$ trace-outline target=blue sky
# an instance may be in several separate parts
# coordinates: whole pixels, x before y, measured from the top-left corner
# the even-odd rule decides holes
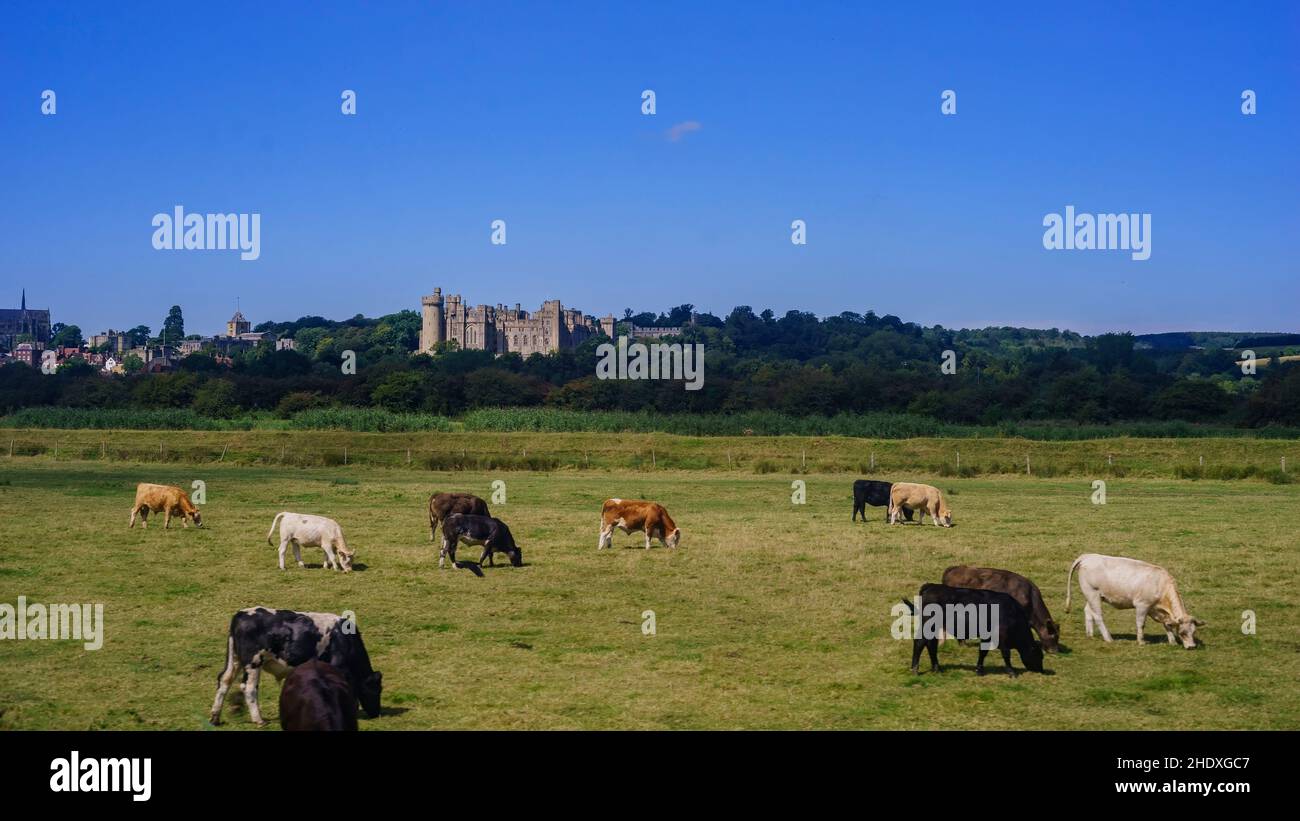
[[[871,310],[948,328],[1009,324],[1079,330],[1300,330],[1297,157],[1300,131],[1300,4],[1075,4],[593,3],[299,4],[233,2],[215,5],[6,4],[0,11],[0,305],[16,304],[21,286],[32,303],[89,333],[144,323],[157,330],[170,304],[182,304],[190,332],[218,332],[239,298],[251,321],[413,310],[436,284],[475,303],[562,301],[591,313],[660,310],[685,301],[722,315],[737,304],[828,313]],[[189,211],[261,213],[261,258],[245,263],[235,252],[154,250],[151,219],[179,204]],[[1151,213],[1152,256],[1141,262],[1120,251],[1046,251],[1042,218],[1069,205],[1080,211]],[[493,219],[507,221],[507,245],[489,243]],[[340,113],[342,89],[357,92],[357,116]],[[940,114],[942,90],[957,91],[957,115]],[[789,242],[793,219],[807,222],[808,245]],[[1258,114],[1240,113],[1242,89],[1257,92]],[[641,90],[657,92],[657,114],[641,115]],[[40,114],[42,90],[57,92],[57,114]],[[673,141],[669,132],[684,121],[700,125]]]

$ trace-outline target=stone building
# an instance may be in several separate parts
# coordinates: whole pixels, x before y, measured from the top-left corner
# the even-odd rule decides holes
[[[37,347],[42,347],[51,340],[51,326],[50,311],[46,309],[27,309],[24,288],[22,292],[21,307],[17,309],[0,309],[0,345],[9,350],[15,350],[20,336],[29,335]]]
[[[488,350],[499,354],[516,352],[525,357],[531,354],[573,349],[589,338],[601,333],[613,337],[614,319],[611,315],[599,320],[574,309],[564,308],[558,300],[547,300],[536,312],[523,311],[517,302],[512,310],[500,304],[471,306],[465,304],[459,295],[442,296],[441,288],[435,288],[434,293],[422,298],[422,323],[419,352],[432,352],[438,343],[453,341],[462,349]]]
[[[251,324],[238,309],[227,324],[227,337],[238,337],[251,332]]]

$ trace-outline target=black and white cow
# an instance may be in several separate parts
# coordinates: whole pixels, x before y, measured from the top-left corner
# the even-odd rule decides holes
[[[262,668],[282,681],[294,667],[315,658],[331,665],[343,674],[367,715],[372,718],[379,716],[383,674],[372,669],[369,657],[355,623],[335,614],[252,607],[237,612],[231,620],[227,643],[227,662],[218,679],[216,694],[210,717],[212,725],[219,724],[222,707],[227,691],[238,678],[242,683],[231,697],[233,710],[241,700],[247,703],[251,721],[265,727],[258,704],[258,685]]]
[[[490,566],[494,565],[493,556],[495,551],[505,552],[514,567],[522,566],[522,552],[515,543],[508,527],[501,520],[488,516],[461,514],[450,514],[442,521],[443,539],[438,566],[443,567],[445,558],[449,557],[455,566],[462,566],[457,564],[455,554],[458,543],[473,545],[482,545],[484,549],[479,564],[486,560]]]

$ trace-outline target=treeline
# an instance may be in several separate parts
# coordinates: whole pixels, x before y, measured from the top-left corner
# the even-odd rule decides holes
[[[305,411],[367,407],[391,413],[457,417],[480,408],[527,408],[727,417],[767,411],[789,419],[821,419],[870,414],[904,414],[950,424],[990,428],[1054,421],[1093,426],[1150,421],[1208,424],[1241,429],[1300,425],[1300,366],[1275,361],[1254,375],[1244,375],[1234,350],[1141,348],[1129,333],[1084,337],[1069,332],[1010,328],[955,330],[906,323],[893,316],[847,313],[825,318],[793,310],[780,317],[741,306],[724,318],[698,313],[679,341],[705,345],[703,389],[689,392],[677,381],[596,379],[597,338],[575,350],[527,357],[445,349],[432,356],[412,356],[419,334],[419,314],[409,311],[378,318],[332,322],[316,317],[257,326],[295,339],[297,351],[277,351],[267,344],[239,354],[230,368],[201,353],[184,358],[175,372],[107,377],[75,359],[48,376],[21,364],[0,368],[0,413],[35,407],[186,410],[206,419],[233,420],[256,413],[290,420]],[[690,305],[655,316],[656,322],[692,317]]]

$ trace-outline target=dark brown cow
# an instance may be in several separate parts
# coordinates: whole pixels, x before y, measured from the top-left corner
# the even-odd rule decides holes
[[[428,506],[431,535],[431,540],[436,540],[436,531],[441,522],[449,515],[456,513],[468,515],[490,516],[486,502],[478,497],[468,493],[446,492],[433,494],[430,498]]]
[[[279,696],[279,717],[281,728],[287,731],[354,731],[358,730],[357,699],[346,679],[334,666],[314,658],[295,667],[286,679]]]
[[[1034,583],[1025,577],[1007,570],[959,565],[946,568],[941,583],[950,587],[990,590],[1010,595],[1026,611],[1031,625],[1039,635],[1044,650],[1055,654],[1059,649],[1059,627],[1052,619],[1039,590]]]

